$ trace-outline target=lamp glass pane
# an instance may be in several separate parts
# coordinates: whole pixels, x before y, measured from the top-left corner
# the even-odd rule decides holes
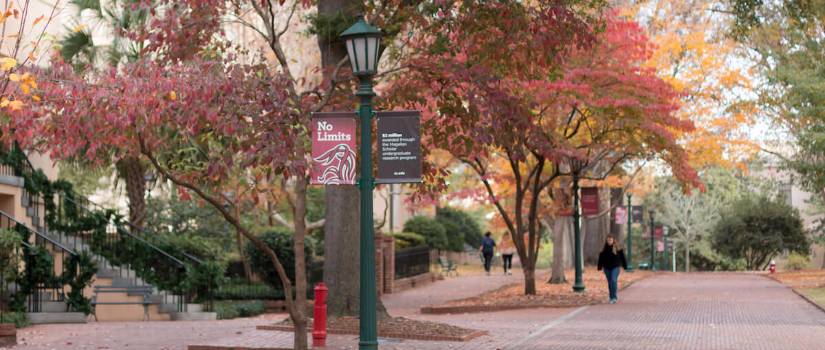
[[[374,72],[376,71],[377,56],[378,42],[378,37],[367,37],[367,50],[368,62],[367,69]]]
[[[362,73],[368,71],[367,65],[366,38],[362,37],[358,37],[353,39],[355,55],[357,63],[357,68],[356,73]]]
[[[346,41],[345,45],[346,47],[348,52],[348,56],[351,64],[352,70],[353,72],[357,72],[359,70],[355,56],[354,47],[354,43],[352,42],[356,39],[351,38],[347,40]]]

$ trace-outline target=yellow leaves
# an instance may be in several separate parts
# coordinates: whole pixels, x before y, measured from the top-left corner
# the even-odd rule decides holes
[[[22,101],[16,100],[11,100],[11,101],[5,97],[3,97],[0,101],[0,108],[8,108],[13,111],[19,110],[22,109],[23,105],[24,105]]]
[[[8,57],[2,57],[4,58],[0,58],[0,69],[3,71],[8,71],[16,67],[17,63],[17,62],[14,58]]]
[[[25,94],[29,94],[31,89],[37,88],[37,84],[34,78],[31,74],[27,73],[20,75],[16,73],[9,74],[9,79],[13,82],[19,82],[22,90]]]
[[[40,15],[42,16],[37,17],[33,22],[32,26],[36,26],[37,24],[45,19],[45,15]]]
[[[22,109],[24,103],[18,100],[14,100],[9,103],[9,108],[13,111],[19,110]]]
[[[80,32],[84,30],[86,28],[85,25],[81,24],[79,24],[73,28],[73,31],[76,32]]]
[[[175,91],[170,91],[168,94],[168,99],[172,101],[176,101],[177,99],[177,95]]]

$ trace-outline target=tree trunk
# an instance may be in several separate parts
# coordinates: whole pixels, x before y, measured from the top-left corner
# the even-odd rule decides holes
[[[564,249],[566,230],[568,226],[566,217],[557,217],[553,223],[553,256],[551,277],[550,278],[549,283],[559,284],[566,283],[566,278],[564,273],[565,267],[564,260],[565,262]]]
[[[306,223],[306,200],[307,180],[303,178],[296,179],[294,205],[294,248],[295,260],[295,292],[296,310],[293,322],[295,327],[294,344],[294,349],[299,350],[307,349],[308,344],[307,339],[307,319],[306,315],[307,295],[307,275],[305,249]]]
[[[139,158],[135,157],[127,157],[118,161],[116,165],[120,176],[125,180],[127,193],[129,204],[129,221],[131,226],[131,230],[135,232],[141,232],[144,227],[144,223],[146,215],[145,194],[146,190],[145,173],[145,169]]]
[[[535,263],[528,261],[522,261],[522,268],[524,276],[525,283],[525,287],[524,291],[525,295],[536,295],[535,268]]]
[[[690,243],[689,239],[685,239],[685,272],[690,272]]]
[[[239,256],[243,266],[244,272],[244,276],[248,283],[252,281],[252,272],[250,264],[245,252],[243,241],[243,236],[240,230],[236,230],[236,239]],[[235,210],[235,214],[240,220],[240,210],[239,203],[236,203]]]
[[[357,262],[360,261],[360,194],[357,187],[345,185],[331,185],[325,187],[325,202],[326,206],[324,232],[325,255],[324,266],[324,282],[329,290],[328,299],[328,311],[330,316],[357,316],[359,312],[359,266]],[[347,56],[346,48],[337,40],[338,33],[329,33],[332,37],[325,35],[318,35],[318,43],[321,53],[322,64],[326,75],[330,73],[338,62]],[[341,13],[350,18],[360,12],[364,2],[355,0],[318,0],[318,16],[335,16]],[[377,302],[378,318],[381,319],[387,316],[386,310],[379,298]],[[338,93],[351,94],[347,91],[340,91]]]
[[[360,271],[358,263],[360,260],[359,247],[360,231],[360,219],[359,189],[354,186],[332,186],[326,186],[325,195],[325,201],[326,207],[324,231],[325,236],[324,282],[329,290],[329,296],[327,304],[329,316],[357,316],[359,311],[359,283]]]

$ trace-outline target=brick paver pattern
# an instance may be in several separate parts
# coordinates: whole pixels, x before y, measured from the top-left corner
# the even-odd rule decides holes
[[[690,275],[678,274],[664,275],[644,280],[620,295],[620,303],[613,305],[601,305],[591,306],[571,319],[532,337],[518,346],[519,349],[590,350],[602,349],[621,350],[628,349],[741,350],[794,350],[825,349],[825,314],[796,295],[788,288],[776,282],[757,275],[725,273],[721,274],[703,273]]]
[[[468,342],[441,342],[385,339],[380,344],[381,350],[434,350],[438,349],[469,350],[499,349],[608,350],[754,350],[771,349],[792,350],[825,349],[825,313],[803,300],[786,287],[765,277],[751,274],[715,273],[658,275],[639,282],[619,294],[620,302],[615,305],[598,305],[574,309],[531,309],[477,314],[421,315],[414,311],[416,307],[441,302],[458,294],[469,296],[514,281],[510,278],[477,276],[450,279],[383,298],[392,315],[442,322],[486,331],[490,334]],[[105,323],[84,325],[32,327],[24,331],[25,342],[16,348],[24,350],[73,349],[186,349],[185,344],[225,345],[229,348],[248,346],[253,349],[287,347],[291,344],[291,333],[255,330],[254,325],[275,322],[275,314],[265,318],[200,323],[194,322]],[[357,336],[331,335],[326,349],[357,349]]]

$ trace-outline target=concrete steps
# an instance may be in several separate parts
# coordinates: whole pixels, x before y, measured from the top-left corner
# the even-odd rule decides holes
[[[89,252],[98,265],[98,272],[95,277],[95,285],[116,287],[151,286],[153,293],[150,297],[149,314],[149,320],[216,320],[216,314],[211,312],[203,312],[203,307],[198,304],[189,304],[184,312],[179,312],[176,301],[181,297],[158,289],[137,276],[136,272],[128,268],[112,266],[105,257],[92,253],[91,249],[82,238],[69,237],[45,230],[40,226],[43,214],[42,204],[35,200],[23,188],[21,202],[26,214],[34,225],[34,229],[42,233],[60,244],[79,252]],[[40,313],[33,313],[36,323],[67,323],[86,322],[86,318],[82,314],[66,312],[67,307],[64,301],[53,301],[54,295],[41,295],[42,304]],[[96,305],[97,317],[99,321],[140,321],[144,319],[144,306],[139,304],[125,305],[104,305]],[[143,301],[143,295],[138,293],[104,293],[97,295],[97,301],[112,301],[116,302]],[[89,288],[83,293],[90,298],[93,294],[93,288]]]

